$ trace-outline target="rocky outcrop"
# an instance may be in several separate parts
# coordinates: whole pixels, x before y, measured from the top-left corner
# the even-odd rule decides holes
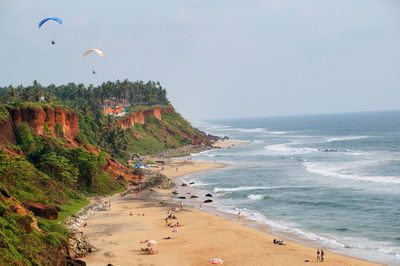
[[[127,190],[121,193],[120,196],[123,197],[129,194],[142,191],[147,190],[151,188],[170,189],[174,188],[175,187],[175,183],[164,175],[160,173],[154,172],[148,170],[144,170],[143,169],[145,178],[142,182],[140,182],[138,186]]]
[[[90,205],[84,208],[79,214],[71,216],[66,219],[66,226],[70,231],[71,235],[69,239],[69,247],[68,252],[71,261],[77,258],[85,257],[88,254],[96,251],[96,248],[88,242],[83,232],[78,229],[87,218],[98,210],[106,208],[108,205],[108,201],[100,200],[94,202]]]
[[[28,124],[36,135],[45,135],[49,134],[53,137],[56,137],[58,133],[62,134],[62,137],[66,139],[70,142],[74,142],[75,135],[79,132],[78,121],[79,119],[77,115],[74,111],[61,109],[33,107],[19,107],[17,108],[7,107],[10,116],[8,125],[0,125],[4,128],[12,127],[20,123],[24,122]],[[46,123],[47,128],[44,127]]]
[[[136,171],[129,168],[118,161],[110,157],[106,158],[107,162],[105,169],[109,175],[118,181],[122,183],[124,183],[124,181],[128,181],[133,184],[137,184],[138,183],[142,180],[143,176],[142,172],[140,171]]]
[[[90,245],[82,231],[78,231],[80,230],[73,228],[75,229],[70,229],[69,247],[70,255],[71,255],[76,258],[80,258],[86,256],[86,255],[95,251],[95,248],[91,245]]]
[[[55,220],[58,218],[58,213],[57,209],[53,206],[41,203],[29,202],[25,202],[27,203],[24,203],[25,208],[26,208],[34,213],[35,215],[46,219]]]
[[[147,117],[151,115],[155,117],[160,120],[162,120],[162,116],[163,114],[168,112],[172,113],[176,112],[172,106],[158,107],[159,106],[151,108],[144,110],[135,111],[131,113],[124,118],[117,121],[118,124],[120,124],[122,129],[126,129],[134,126],[135,123],[144,124]]]

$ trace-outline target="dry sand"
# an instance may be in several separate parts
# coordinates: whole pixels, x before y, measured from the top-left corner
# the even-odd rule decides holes
[[[213,144],[214,148],[215,147],[223,148],[237,146],[250,144],[250,142],[231,141],[218,141]]]
[[[284,247],[272,244],[273,235],[262,230],[251,228],[241,223],[196,209],[184,206],[182,211],[178,207],[178,202],[173,200],[174,196],[170,191],[157,191],[141,193],[138,197],[131,195],[121,198],[117,195],[109,198],[112,200],[111,210],[100,210],[87,220],[88,227],[82,228],[90,243],[97,247],[98,251],[84,259],[88,265],[101,265],[106,266],[109,262],[115,266],[124,265],[212,265],[208,262],[215,257],[223,260],[225,265],[310,265],[321,264],[316,261],[316,249],[286,240]],[[172,178],[185,175],[193,172],[219,168],[225,165],[192,161],[186,162],[171,160],[162,172]],[[326,252],[324,265],[378,265],[368,262]],[[154,249],[159,252],[155,255],[143,255],[139,249],[146,246],[139,241],[150,239],[158,241]],[[179,220],[168,220],[174,223],[178,221],[182,226],[175,228],[166,227],[165,220],[168,209],[177,208],[176,215]],[[163,200],[167,202],[166,207],[159,203]],[[169,236],[174,239],[164,240],[164,238]],[[171,232],[176,228],[178,232]],[[307,258],[311,262],[304,262]],[[133,215],[129,215],[131,211]]]

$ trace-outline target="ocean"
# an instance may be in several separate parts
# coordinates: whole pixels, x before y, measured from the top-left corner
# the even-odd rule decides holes
[[[266,226],[267,230],[279,236],[285,236],[316,247],[324,247],[329,251],[393,265],[400,265],[400,111],[382,112],[259,118],[202,121],[195,121],[193,125],[206,132],[220,136],[229,136],[230,140],[247,141],[251,144],[216,150],[206,151],[192,156],[195,160],[220,162],[230,164],[225,169],[192,174],[182,178],[187,182],[195,182],[194,188],[214,195],[213,206],[222,212],[236,214],[240,211],[241,215],[261,225]]]

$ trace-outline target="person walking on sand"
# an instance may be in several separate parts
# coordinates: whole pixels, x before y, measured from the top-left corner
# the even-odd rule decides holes
[[[176,171],[178,171],[178,167],[176,167]]]
[[[317,250],[317,261],[320,261],[320,252],[321,251]]]
[[[179,204],[181,211],[183,208],[183,203],[182,200]]]
[[[241,212],[242,211],[239,211],[238,214],[238,219],[240,222]]]
[[[110,212],[111,206],[111,201],[108,202],[108,208]]]
[[[324,252],[321,248],[321,262],[324,262]]]

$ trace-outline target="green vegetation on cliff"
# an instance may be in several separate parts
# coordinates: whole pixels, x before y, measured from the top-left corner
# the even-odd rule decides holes
[[[59,86],[52,85],[44,87],[35,81],[32,86],[5,87],[0,89],[0,128],[1,132],[0,149],[0,252],[1,262],[6,264],[37,265],[59,265],[64,263],[69,233],[59,222],[76,212],[88,202],[85,196],[109,194],[121,190],[126,182],[117,168],[117,174],[109,173],[108,166],[119,167],[110,156],[124,162],[129,159],[131,153],[150,154],[190,144],[208,144],[206,137],[194,128],[170,106],[165,90],[157,82],[131,82],[126,80],[104,83],[98,87],[70,84]],[[57,207],[59,211],[58,220],[50,220],[36,216],[22,207],[31,202]],[[124,118],[104,115],[103,111],[112,101],[122,102],[129,110]]]
[[[122,101],[128,109],[126,117],[140,111],[145,112],[157,108],[161,109],[171,106],[166,96],[166,90],[157,82],[150,81],[146,83],[140,81],[132,82],[124,79],[124,81],[106,82],[96,87],[91,85],[86,87],[82,84],[71,83],[59,86],[51,85],[44,87],[35,80],[31,86],[21,86],[16,87],[11,86],[0,88],[0,102],[16,107],[23,106],[34,106],[38,108],[69,108],[74,110],[79,118],[79,132],[75,137],[81,144],[89,144],[106,152],[120,160],[128,160],[131,153],[140,153],[149,154],[172,148],[179,147],[190,144],[199,144],[193,142],[194,138],[197,142],[208,143],[207,139],[192,128],[190,124],[174,111],[163,113],[161,121],[150,115],[145,118],[145,124],[132,125],[132,130],[122,129],[118,121],[121,117],[105,116],[102,111],[115,102],[119,103]]]

